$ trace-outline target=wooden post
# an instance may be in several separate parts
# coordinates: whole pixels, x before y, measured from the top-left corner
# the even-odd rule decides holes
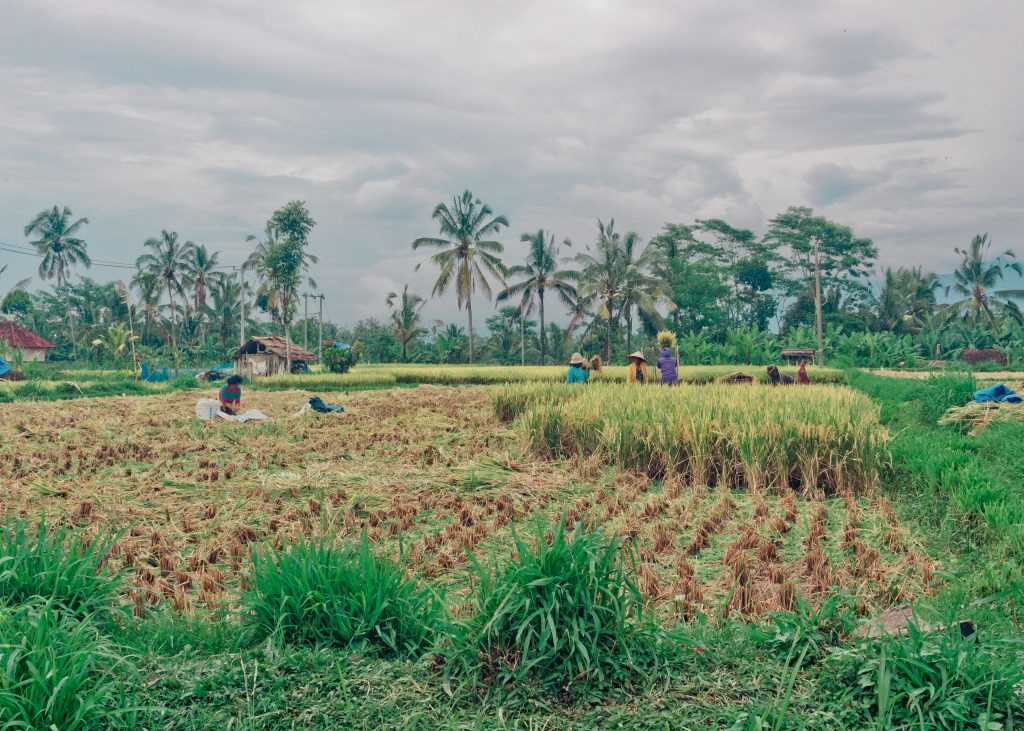
[[[819,243],[816,237],[814,243],[815,267],[815,295],[816,323],[818,347],[818,367],[824,367],[822,307],[821,298],[821,264]]]

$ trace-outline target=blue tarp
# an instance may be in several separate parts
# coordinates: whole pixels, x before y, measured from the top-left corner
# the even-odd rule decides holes
[[[996,384],[996,385],[976,391],[974,395],[975,401],[982,403],[990,402],[1003,403],[1021,403],[1023,399],[1015,392],[1002,384]]]
[[[0,357],[0,376],[4,375],[12,369],[3,358],[4,357]]]

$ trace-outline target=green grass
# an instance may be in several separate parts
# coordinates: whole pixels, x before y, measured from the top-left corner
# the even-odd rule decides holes
[[[56,729],[78,731],[100,728],[133,728],[137,715],[135,670],[124,649],[113,644],[104,634],[101,627],[88,616],[83,617],[68,612],[53,603],[29,602],[13,606],[0,606],[0,717],[6,729]]]
[[[643,598],[632,577],[632,557],[617,538],[607,538],[599,531],[588,531],[580,523],[570,535],[561,521],[551,530],[540,524],[528,539],[515,534],[513,555],[507,559],[475,564],[475,588],[469,620],[459,626],[447,668],[452,674],[470,676],[480,688],[499,688],[506,692],[558,690],[633,681],[651,672],[654,631],[645,614]]]
[[[397,564],[372,552],[365,534],[358,544],[337,546],[324,540],[300,542],[280,551],[272,549],[254,552],[252,570],[246,581],[248,588],[241,597],[242,617],[260,638],[272,637],[286,643],[374,648],[386,654],[421,654],[434,644],[435,636],[448,624],[442,600],[431,589],[418,587]]]
[[[117,536],[101,537],[90,539],[65,526],[47,527],[42,519],[35,528],[29,528],[21,519],[12,519],[0,527],[0,604],[16,606],[38,599],[44,600],[80,616],[110,611],[121,588],[121,577],[109,569],[105,562]]]

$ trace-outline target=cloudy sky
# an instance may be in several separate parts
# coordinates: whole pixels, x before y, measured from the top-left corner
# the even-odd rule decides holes
[[[426,295],[433,283],[427,266],[416,274],[412,239],[437,232],[429,216],[434,204],[468,188],[509,218],[508,259],[521,259],[520,233],[543,227],[582,246],[593,240],[598,216],[649,239],[666,222],[716,216],[763,233],[766,220],[789,205],[808,205],[876,240],[883,265],[921,264],[940,273],[953,267],[953,248],[982,231],[1024,255],[1024,101],[1019,90],[1024,68],[1024,4],[1003,1],[915,0],[688,2],[390,0],[377,3],[292,1],[4,0],[0,14],[0,242],[24,245],[23,226],[36,212],[57,202],[92,220],[85,232],[93,258],[132,262],[145,239],[167,228],[221,252],[223,263],[238,263],[272,210],[291,199],[304,199],[319,224],[311,239],[329,312],[338,323],[386,313],[383,296],[407,282]],[[0,252],[10,269],[0,287],[35,271],[33,258]],[[429,317],[454,317],[454,297],[429,305]],[[128,272],[95,267],[92,276],[106,280]]]

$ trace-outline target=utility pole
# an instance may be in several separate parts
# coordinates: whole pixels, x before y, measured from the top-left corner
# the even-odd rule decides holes
[[[815,270],[815,297],[816,323],[818,347],[818,367],[824,367],[822,307],[821,300],[821,262],[819,242],[816,236],[814,242]]]
[[[245,344],[245,293],[244,289],[245,285],[244,278],[244,264],[238,268],[240,292],[240,347]]]
[[[323,355],[323,309],[324,295],[322,294],[313,296],[319,299],[318,330],[318,361],[322,363]]]
[[[308,351],[308,299],[310,295],[307,293],[303,293],[304,305],[304,309],[303,348]]]

